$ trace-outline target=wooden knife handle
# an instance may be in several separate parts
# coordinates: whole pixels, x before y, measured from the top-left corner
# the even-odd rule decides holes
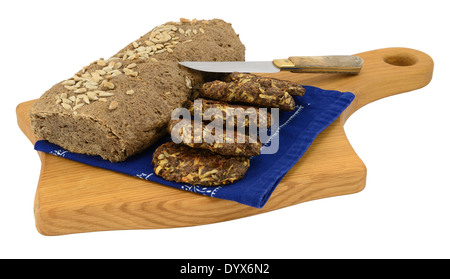
[[[279,59],[273,60],[274,65],[278,67],[280,70],[301,73],[337,73],[358,74],[362,67],[364,62],[362,58],[356,56],[342,55],[340,56],[294,56],[287,59]]]

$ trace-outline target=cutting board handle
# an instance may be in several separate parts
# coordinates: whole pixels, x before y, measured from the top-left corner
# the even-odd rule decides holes
[[[349,91],[353,92],[356,96],[355,100],[343,115],[344,121],[355,111],[367,104],[385,97],[415,90],[424,87],[431,81],[434,67],[434,63],[431,57],[425,53],[414,49],[406,48],[387,48],[356,54],[363,58],[366,62],[358,76],[354,76],[354,80],[349,81]]]

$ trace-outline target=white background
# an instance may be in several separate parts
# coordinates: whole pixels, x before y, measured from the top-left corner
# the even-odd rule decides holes
[[[444,69],[449,65],[448,8],[444,1],[262,1],[132,1],[3,1],[0,5],[0,60],[1,127],[0,258],[450,258],[450,169],[449,128],[450,112],[449,71]],[[267,60],[297,55],[353,54],[384,47],[408,47],[424,51],[435,60],[435,70],[432,82],[422,89],[380,100],[361,109],[351,116],[344,128],[352,145],[368,168],[366,188],[360,193],[308,202],[272,212],[223,223],[186,228],[151,230],[99,232],[50,237],[40,235],[35,228],[33,212],[34,197],[40,170],[40,161],[31,144],[19,129],[16,122],[15,109],[19,103],[37,98],[54,84],[71,76],[83,66],[101,57],[108,57],[155,26],[181,17],[202,19],[221,18],[231,23],[245,45],[247,60]]]

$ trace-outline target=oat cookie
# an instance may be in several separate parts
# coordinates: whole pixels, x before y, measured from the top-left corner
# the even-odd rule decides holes
[[[271,108],[278,108],[282,110],[289,111],[293,110],[295,106],[295,102],[292,96],[288,93],[276,87],[272,87],[266,88],[257,82],[253,81],[242,82],[240,81],[227,82],[216,80],[215,81],[204,83],[199,91],[199,96],[205,98],[234,103],[240,103],[262,107]]]
[[[168,132],[172,135],[172,129],[177,129],[174,133],[178,133],[183,141],[181,143],[190,147],[204,149],[223,155],[230,156],[243,156],[250,157],[259,155],[262,144],[256,134],[252,138],[248,135],[242,134],[235,130],[230,138],[227,138],[226,130],[222,127],[209,126],[202,122],[193,120],[183,122],[186,124],[180,123],[184,120],[171,120],[167,128]],[[219,128],[221,130],[223,137],[222,142],[217,142],[214,137]],[[188,129],[185,134],[183,128],[184,124]],[[196,131],[196,129],[201,129],[201,131]]]
[[[191,148],[185,145],[168,142],[158,147],[154,153],[152,163],[154,167],[155,174],[167,180],[195,185],[212,186],[226,185],[242,179],[250,166],[250,162],[249,158],[243,157],[233,157],[216,154],[207,150]]]
[[[254,74],[234,72],[227,76],[223,81],[230,82],[237,82],[244,83],[250,81],[259,83],[263,88],[269,88],[273,87],[278,88],[283,91],[287,92],[291,95],[296,96],[303,96],[306,90],[299,84],[290,81],[282,80],[274,78],[268,78],[260,76]]]
[[[231,109],[234,113],[233,125],[236,127],[249,127],[251,123],[255,127],[259,127],[261,123],[261,125],[267,128],[271,126],[271,115],[269,112],[263,113],[259,113],[259,108],[249,106],[237,105],[232,105],[225,102],[210,100],[201,98],[199,98],[193,101],[195,102],[189,102],[188,107],[189,112],[193,115],[196,113],[202,117],[203,121],[205,121],[205,111],[212,109],[218,109],[223,113],[220,115],[212,115],[210,121],[214,121],[216,117],[220,118],[223,125],[227,125],[227,110]],[[244,121],[237,121],[240,119],[244,119]],[[194,104],[201,104],[195,107]],[[258,118],[261,117],[261,120]]]

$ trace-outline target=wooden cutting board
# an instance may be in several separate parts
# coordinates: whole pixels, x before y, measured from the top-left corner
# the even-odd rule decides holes
[[[385,97],[421,88],[431,81],[433,69],[433,62],[430,56],[420,51],[404,48],[387,48],[356,54],[366,60],[360,75],[328,74],[303,74],[284,72],[265,75],[326,89],[353,92],[357,97],[340,117],[319,135],[301,159],[286,175],[275,190],[264,208],[260,209],[247,206],[231,201],[218,199],[176,189],[122,174],[86,165],[51,155],[39,152],[42,165],[36,193],[34,211],[37,230],[44,235],[57,235],[97,231],[135,229],[151,229],[193,226],[230,220],[262,213],[308,201],[323,198],[359,192],[365,187],[366,175],[366,167],[354,151],[347,139],[343,127],[344,123],[352,113],[367,104]],[[17,116],[19,127],[33,144],[37,139],[31,131],[28,111],[34,100],[17,105]]]

